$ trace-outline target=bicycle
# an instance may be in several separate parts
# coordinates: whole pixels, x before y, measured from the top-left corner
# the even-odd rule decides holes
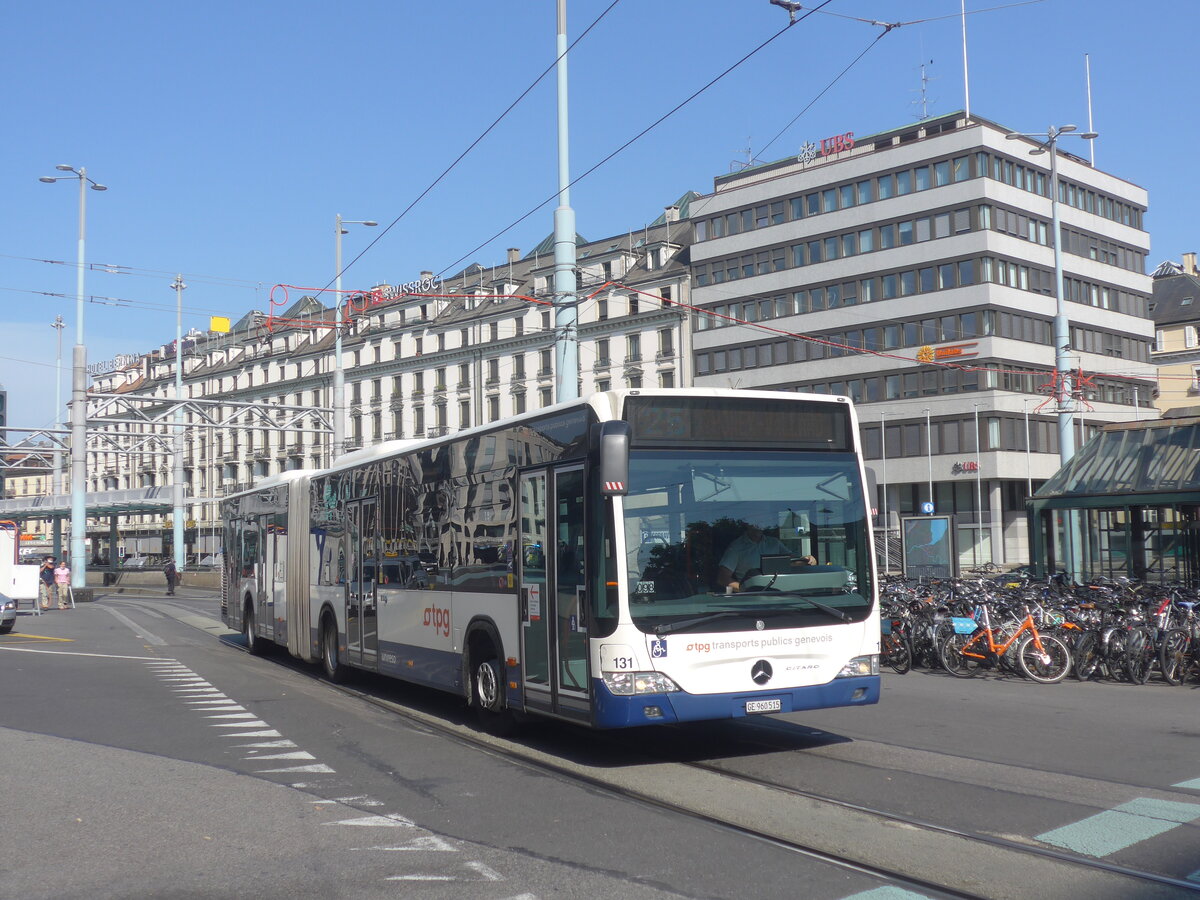
[[[941,648],[941,661],[947,671],[958,677],[973,677],[982,666],[997,668],[1014,662],[1022,674],[1034,681],[1045,684],[1060,682],[1071,669],[1072,663],[1070,651],[1064,642],[1053,636],[1039,632],[1028,606],[1024,607],[1025,616],[1013,630],[1010,623],[998,630],[1003,641],[997,643],[997,630],[992,625],[989,604],[983,603],[978,607],[983,620],[970,634],[957,632],[948,638]]]

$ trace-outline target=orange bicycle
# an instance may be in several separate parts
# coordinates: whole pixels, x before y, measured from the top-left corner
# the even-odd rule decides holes
[[[1028,606],[1024,606],[1024,619],[1015,617],[993,629],[989,604],[981,604],[976,613],[975,626],[969,633],[956,621],[956,631],[941,646],[941,660],[946,670],[957,677],[972,677],[982,668],[996,668],[1014,665],[1025,676],[1040,683],[1049,684],[1061,681],[1072,668],[1071,652],[1066,644],[1052,635],[1040,633]]]

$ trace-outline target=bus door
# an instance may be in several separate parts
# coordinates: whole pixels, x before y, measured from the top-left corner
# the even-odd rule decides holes
[[[345,507],[347,516],[346,547],[346,619],[348,659],[351,663],[369,668],[375,668],[378,644],[377,591],[378,568],[376,498],[361,500],[348,502]]]
[[[585,582],[586,560],[584,498],[584,471],[581,465],[524,474],[521,480],[521,538],[520,567],[521,653],[526,706],[584,721],[590,719]]]

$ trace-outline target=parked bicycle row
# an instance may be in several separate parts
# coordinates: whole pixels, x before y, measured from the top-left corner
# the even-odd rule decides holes
[[[986,669],[1017,674],[1041,683],[1055,683],[1070,675],[1080,680],[1105,679],[1144,684],[1152,679],[1174,685],[1200,681],[1200,612],[1195,591],[1179,587],[1142,585],[1122,580],[1076,585],[1032,582],[1026,578],[998,577],[933,581],[890,580],[884,585],[881,603],[882,622],[881,663],[902,674],[915,666],[943,670],[957,677],[971,677]]]

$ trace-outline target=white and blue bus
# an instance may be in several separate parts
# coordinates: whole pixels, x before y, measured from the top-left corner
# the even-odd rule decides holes
[[[328,469],[287,471],[224,501],[223,622],[244,633],[253,652],[280,645],[337,681],[356,668],[464,695],[488,727],[531,713],[604,729],[877,703],[879,695],[879,619],[869,511],[855,412],[846,398],[774,392],[675,389],[606,392],[440,438],[386,443],[346,455]],[[759,531],[764,553],[731,584],[731,544]]]

